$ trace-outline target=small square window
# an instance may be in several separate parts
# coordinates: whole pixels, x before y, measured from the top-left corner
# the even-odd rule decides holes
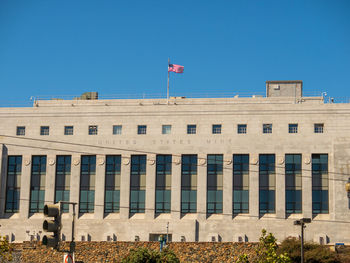
[[[17,126],[16,135],[19,136],[25,136],[25,126]]]
[[[114,135],[118,135],[122,134],[122,125],[114,125],[113,128],[113,133]]]
[[[162,125],[162,134],[171,134],[171,125]]]
[[[221,134],[221,129],[222,125],[218,124],[216,125],[212,125],[212,133],[215,134]]]
[[[246,134],[247,132],[247,125],[245,124],[238,124],[237,127],[237,133],[240,134]]]
[[[272,133],[272,124],[263,124],[263,133],[267,134],[268,133]]]
[[[49,135],[49,126],[41,126],[40,129],[40,135]]]
[[[98,126],[96,125],[90,125],[89,128],[89,135],[97,135],[98,133]]]
[[[187,134],[196,134],[196,125],[187,125]]]
[[[65,126],[64,129],[64,135],[73,135],[73,126]]]
[[[324,131],[324,124],[314,124],[314,133],[323,133]]]
[[[138,128],[137,133],[140,134],[146,134],[147,130],[147,126],[145,125],[138,125]]]
[[[289,130],[288,128],[289,133],[298,133],[298,124],[289,124]]]

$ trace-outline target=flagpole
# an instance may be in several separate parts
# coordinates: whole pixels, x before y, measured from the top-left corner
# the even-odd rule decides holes
[[[169,70],[170,58],[168,58],[168,72],[167,87],[167,104],[169,104],[169,75],[170,77]]]

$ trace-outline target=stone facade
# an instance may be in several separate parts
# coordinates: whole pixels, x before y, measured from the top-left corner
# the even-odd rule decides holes
[[[325,104],[322,97],[299,97],[302,85],[299,81],[293,85],[280,83],[281,96],[218,98],[195,99],[189,98],[152,99],[108,100],[36,100],[32,108],[0,108],[0,165],[1,169],[0,186],[0,234],[9,236],[10,241],[18,242],[43,237],[42,224],[44,218],[42,213],[30,213],[32,156],[43,155],[47,158],[45,181],[45,203],[53,203],[55,199],[55,185],[56,155],[71,155],[71,164],[69,196],[70,201],[79,203],[79,194],[81,182],[81,155],[96,155],[96,170],[94,186],[94,213],[79,213],[76,225],[76,238],[95,241],[104,241],[112,237],[119,241],[150,240],[150,234],[165,234],[167,229],[173,241],[185,240],[189,242],[200,241],[258,241],[262,227],[273,233],[280,240],[290,236],[298,236],[301,228],[292,224],[294,220],[305,217],[314,219],[306,228],[306,239],[329,243],[342,242],[350,244],[350,237],[348,228],[350,215],[347,196],[344,188],[350,168],[349,104]],[[197,213],[181,214],[181,157],[184,153],[198,155],[197,180]],[[232,170],[233,154],[249,154],[249,213],[233,214],[233,174]],[[302,154],[301,182],[302,194],[302,213],[290,214],[286,213],[285,154]],[[329,208],[328,213],[312,213],[312,154],[326,154],[328,158],[328,176],[327,183]],[[155,214],[156,158],[157,154],[172,154],[171,185],[171,213]],[[259,208],[259,158],[260,154],[273,154],[275,158],[275,212],[262,214]],[[207,210],[207,154],[219,154],[223,155],[222,194],[222,213],[208,215]],[[130,157],[136,154],[146,154],[145,213],[130,214]],[[106,155],[121,155],[120,182],[120,211],[116,213],[104,213]],[[9,156],[22,156],[19,210],[13,213],[5,212],[8,160]],[[63,213],[63,233],[68,241],[71,237],[71,213]],[[196,134],[187,134],[187,124],[196,124]],[[246,133],[237,134],[237,124],[246,124]],[[112,125],[122,125],[122,134],[113,134]],[[137,134],[138,125],[147,125],[147,134]],[[64,126],[74,126],[73,135],[64,135]],[[263,124],[272,124],[272,133],[263,133]],[[298,133],[289,133],[289,124],[298,124]],[[171,125],[171,134],[162,134],[162,125]],[[40,135],[40,126],[49,126],[49,135]],[[16,128],[25,127],[25,136],[16,136]],[[97,135],[89,135],[89,126],[98,126]],[[221,134],[213,134],[213,125],[221,125]],[[322,133],[315,133],[315,124],[323,124]]]

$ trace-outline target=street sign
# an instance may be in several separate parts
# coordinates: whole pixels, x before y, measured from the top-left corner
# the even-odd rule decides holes
[[[63,263],[72,263],[76,262],[74,260],[74,254],[69,253],[65,253],[63,260]]]

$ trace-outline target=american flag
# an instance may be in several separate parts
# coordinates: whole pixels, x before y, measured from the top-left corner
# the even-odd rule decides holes
[[[168,67],[168,72],[183,73],[184,69],[184,66],[173,64],[169,64]]]

